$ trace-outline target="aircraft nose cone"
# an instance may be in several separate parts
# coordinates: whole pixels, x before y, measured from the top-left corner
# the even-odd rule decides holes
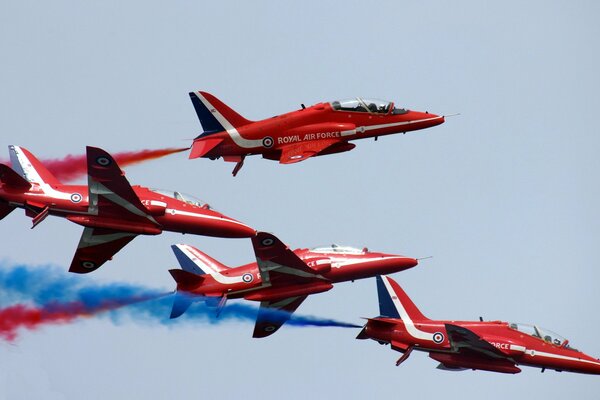
[[[418,264],[418,260],[410,257],[395,255],[384,255],[382,262],[379,263],[379,265],[382,269],[382,274],[387,274],[396,272],[408,269],[414,267]]]
[[[223,223],[223,227],[224,233],[229,235],[226,237],[237,238],[242,238],[251,237],[256,235],[256,230],[236,220],[227,217],[227,221]]]

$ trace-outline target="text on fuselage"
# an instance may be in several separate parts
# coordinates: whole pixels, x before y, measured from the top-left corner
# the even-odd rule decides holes
[[[298,142],[302,141],[306,141],[322,139],[337,138],[341,136],[341,131],[334,131],[332,132],[328,132],[308,133],[304,135],[297,135],[278,137],[277,141],[279,145],[280,144],[286,144]]]

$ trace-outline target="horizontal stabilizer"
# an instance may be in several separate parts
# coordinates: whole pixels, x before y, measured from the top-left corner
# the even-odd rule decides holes
[[[177,283],[178,287],[183,286],[183,287],[196,285],[201,283],[204,281],[204,277],[200,275],[196,275],[196,274],[179,269],[171,269],[169,271],[173,278]]]
[[[8,166],[4,164],[0,164],[0,181],[5,185],[7,189],[12,190],[23,192],[27,191],[31,188],[32,184]]]
[[[189,155],[189,159],[193,159],[205,156],[207,154],[214,148],[221,143],[225,139],[219,138],[202,138],[204,139],[196,140],[192,145],[191,150]]]
[[[3,201],[0,201],[0,220],[2,219],[12,212],[15,208],[15,207],[10,205],[7,203]]]

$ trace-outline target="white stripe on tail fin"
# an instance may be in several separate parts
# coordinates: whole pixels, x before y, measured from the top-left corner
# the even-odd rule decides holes
[[[384,316],[395,318],[399,318],[405,321],[425,321],[429,319],[424,316],[404,291],[397,282],[386,276],[378,276],[376,277],[380,309],[380,313]]]
[[[181,244],[171,246],[180,265],[183,270],[189,272],[199,275],[207,274],[212,275],[221,275],[220,273],[227,270],[228,267],[197,249],[192,246]]]
[[[13,170],[14,170],[25,179],[29,182],[37,184],[43,187],[44,185],[54,186],[61,185],[61,182],[31,153],[26,149],[19,146],[9,145],[9,152]]]

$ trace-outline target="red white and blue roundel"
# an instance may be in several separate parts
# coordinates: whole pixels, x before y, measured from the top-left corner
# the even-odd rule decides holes
[[[262,143],[265,148],[270,148],[273,146],[274,142],[273,138],[269,136],[262,138]]]
[[[274,240],[271,238],[266,238],[262,240],[261,244],[264,246],[270,246],[274,244]]]
[[[104,156],[100,156],[96,158],[96,163],[99,165],[104,167],[109,165],[111,164],[111,160],[107,157]]]
[[[432,338],[435,343],[438,344],[442,343],[444,341],[444,337],[443,333],[439,332],[435,332]]]
[[[73,193],[72,195],[71,193],[70,200],[74,203],[79,203],[82,199],[83,198],[81,194],[79,193]]]
[[[246,283],[249,283],[253,281],[253,275],[249,273],[247,273],[242,275],[242,281]]]

